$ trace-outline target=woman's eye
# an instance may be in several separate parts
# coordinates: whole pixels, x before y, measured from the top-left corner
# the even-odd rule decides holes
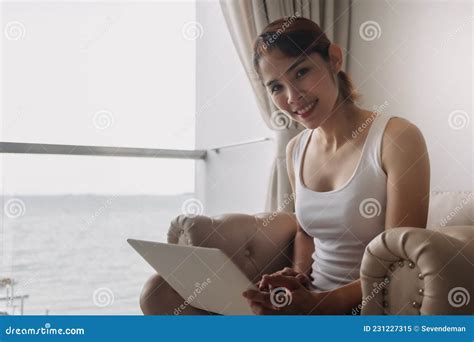
[[[306,74],[309,70],[308,68],[303,68],[299,70],[296,74],[297,77],[300,77]]]
[[[277,91],[280,90],[281,86],[280,88],[280,85],[274,85],[273,87],[272,85],[271,92],[272,94]]]

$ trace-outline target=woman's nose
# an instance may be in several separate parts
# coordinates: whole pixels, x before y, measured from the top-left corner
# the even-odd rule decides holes
[[[303,99],[303,94],[297,89],[290,88],[288,96],[288,101],[287,101],[289,105],[294,105],[301,101],[302,97]]]

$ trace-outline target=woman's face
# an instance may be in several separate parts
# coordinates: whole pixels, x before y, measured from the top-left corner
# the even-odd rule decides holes
[[[331,114],[335,106],[339,93],[335,79],[334,81],[335,74],[331,72],[329,63],[325,61],[318,53],[304,54],[299,57],[289,57],[284,54],[280,50],[276,49],[262,57],[259,63],[262,80],[276,107],[290,115],[295,120],[299,122],[306,127],[312,129],[319,127]]]

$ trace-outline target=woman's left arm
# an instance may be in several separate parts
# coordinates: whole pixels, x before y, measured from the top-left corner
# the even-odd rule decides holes
[[[418,128],[407,120],[399,118],[392,118],[389,122],[385,131],[382,143],[382,166],[387,176],[387,193],[385,229],[400,227],[413,227],[426,228],[427,221],[430,189],[430,163],[426,144],[422,134]]]
[[[382,142],[382,166],[387,176],[387,193],[385,229],[390,229],[400,227],[414,227],[425,228],[427,222],[430,187],[430,164],[426,144],[422,134],[418,128],[407,120],[399,118],[392,118],[387,125]],[[361,284],[359,279],[342,287],[326,293],[326,300],[330,306],[340,313],[346,313],[359,304],[362,297]]]

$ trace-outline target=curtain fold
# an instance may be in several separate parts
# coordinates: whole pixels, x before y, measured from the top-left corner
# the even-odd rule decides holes
[[[220,0],[221,9],[234,45],[247,75],[257,101],[262,118],[270,129],[274,131],[276,139],[276,153],[272,167],[265,207],[265,211],[277,211],[294,212],[294,202],[292,198],[292,191],[287,174],[286,161],[286,146],[289,141],[304,128],[289,118],[275,107],[265,89],[260,83],[252,64],[252,54],[253,42],[261,31],[271,22],[282,17],[301,16],[315,21],[326,34],[331,41],[340,45],[344,53],[344,60],[343,69],[348,73],[347,55],[345,51],[349,51],[349,36],[351,0],[328,1],[324,0]]]

